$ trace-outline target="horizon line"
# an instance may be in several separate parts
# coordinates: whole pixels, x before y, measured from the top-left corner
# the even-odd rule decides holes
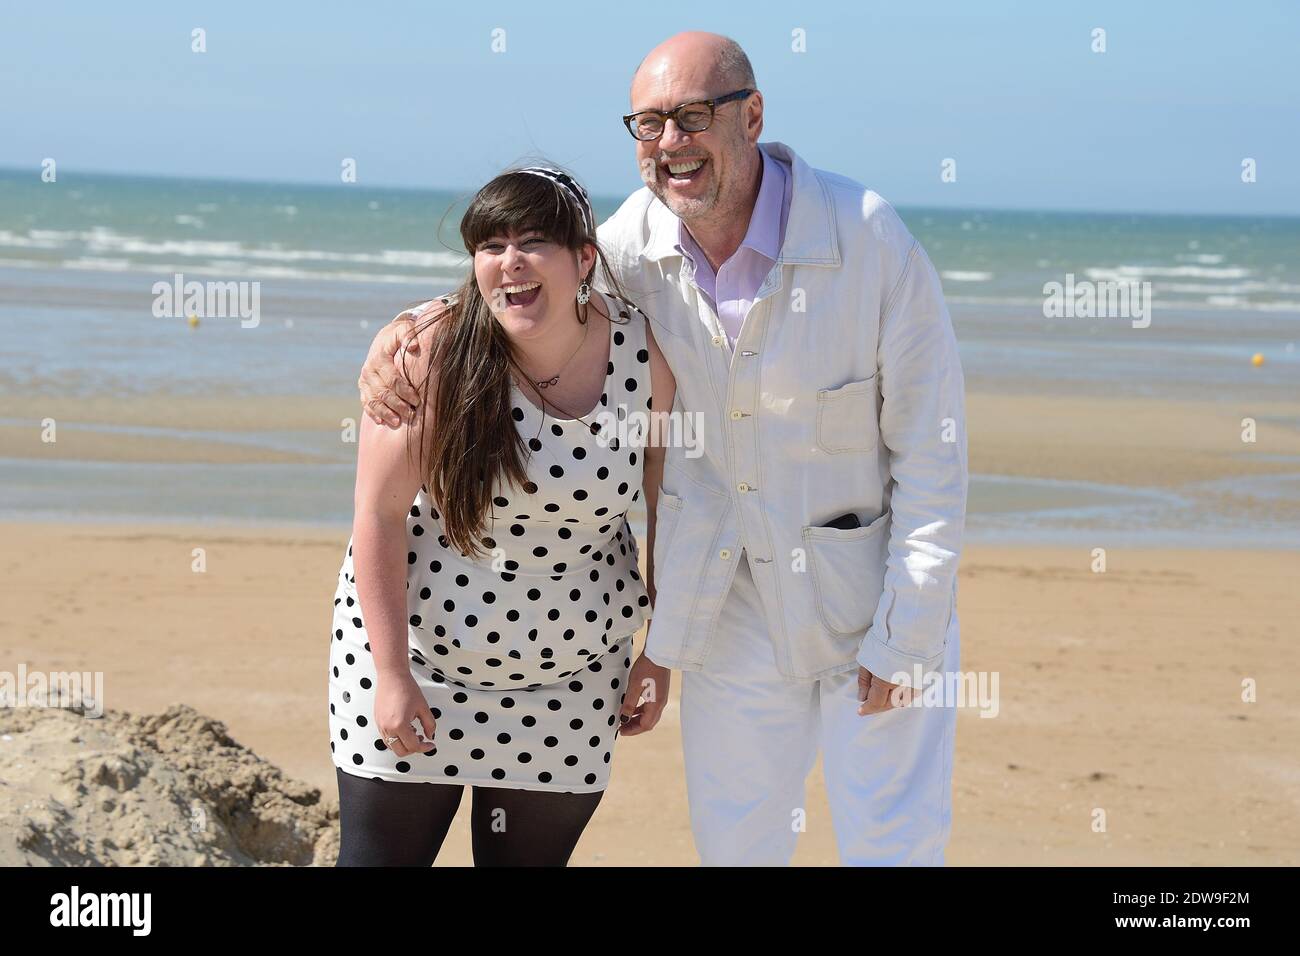
[[[332,188],[343,186],[375,191],[430,193],[464,193],[468,199],[479,187],[349,183],[307,180],[288,180],[206,176],[148,172],[138,173],[97,170],[73,170],[74,175],[115,179],[150,180],[252,186],[274,186],[304,188]],[[1113,216],[1139,215],[1143,216],[1290,219],[1300,218],[1300,212],[1227,212],[1204,210],[1170,210],[988,205],[939,205],[895,201],[883,196],[893,207],[920,211],[965,212],[1056,213]],[[0,166],[0,174],[31,175],[39,180],[39,168]],[[608,200],[620,205],[628,196],[592,192],[592,198]]]

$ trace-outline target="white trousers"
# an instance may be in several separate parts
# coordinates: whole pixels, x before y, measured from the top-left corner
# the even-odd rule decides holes
[[[795,682],[780,676],[745,551],[741,551],[733,585],[720,614],[719,628],[701,671],[682,672],[681,723],[690,816],[697,849],[703,865],[788,865],[805,815],[805,782],[820,748],[835,837],[842,865],[941,865],[951,823],[951,775],[956,719],[955,707],[908,707],[859,717],[856,670],[815,681]],[[956,625],[950,630],[944,670],[956,671],[960,662]]]

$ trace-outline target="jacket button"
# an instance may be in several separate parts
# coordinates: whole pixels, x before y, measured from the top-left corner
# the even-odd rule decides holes
[[[733,420],[738,420],[743,417],[743,413],[739,410],[732,410],[730,413],[730,418]]]
[[[745,482],[740,482],[737,486],[738,490],[742,492],[747,492],[751,487]]]
[[[719,557],[723,560],[729,560],[731,553],[730,549],[723,548],[719,552]]]
[[[716,346],[721,346],[723,343],[723,336],[712,336],[712,344]]]

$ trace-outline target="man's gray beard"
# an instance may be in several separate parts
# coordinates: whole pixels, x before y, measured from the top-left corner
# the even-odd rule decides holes
[[[666,187],[660,187],[658,181],[651,187],[652,191],[669,210],[689,225],[692,220],[714,211],[717,207],[720,190],[719,184],[715,180],[711,192],[702,198],[696,199],[690,199],[670,198]]]

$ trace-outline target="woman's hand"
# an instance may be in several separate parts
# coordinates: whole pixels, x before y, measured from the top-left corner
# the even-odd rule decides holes
[[[374,717],[380,738],[397,757],[429,751],[434,745],[435,721],[427,702],[414,677],[409,672],[388,677],[379,675],[376,686]],[[417,720],[425,738],[422,743],[412,724]],[[399,738],[390,742],[389,737]]]
[[[630,670],[621,711],[622,723],[618,732],[623,735],[634,735],[651,730],[658,724],[668,700],[671,676],[671,670],[654,663],[643,652],[637,659]]]

